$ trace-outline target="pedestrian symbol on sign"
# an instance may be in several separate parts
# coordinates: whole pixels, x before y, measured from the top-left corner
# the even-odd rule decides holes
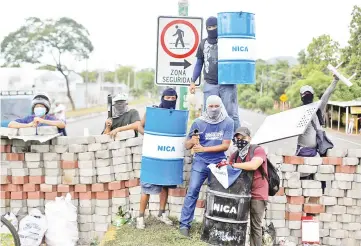
[[[177,24],[175,27],[177,30],[176,32],[173,36],[179,35],[178,36],[176,40],[175,46],[177,49],[178,43],[178,42],[182,42],[181,43],[184,49],[184,47],[185,47],[183,39],[184,35],[184,31],[179,28]]]

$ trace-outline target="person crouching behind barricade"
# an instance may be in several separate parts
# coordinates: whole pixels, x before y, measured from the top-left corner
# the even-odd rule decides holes
[[[230,156],[229,161],[233,168],[237,168],[249,171],[254,171],[251,195],[252,195],[250,213],[250,246],[262,246],[262,220],[266,209],[269,191],[269,187],[267,179],[267,157],[263,147],[252,145],[250,144],[251,138],[250,130],[246,127],[239,127],[234,135],[234,140],[238,150]]]
[[[49,96],[44,93],[38,93],[33,97],[32,104],[32,113],[33,114],[21,119],[16,119],[15,121],[11,121],[8,125],[9,128],[26,128],[42,126],[57,126],[58,130],[62,135],[66,135],[65,130],[66,125],[65,122],[56,119],[55,117],[48,114],[50,110],[51,106],[51,102],[50,101]]]
[[[138,135],[137,131],[139,126],[140,121],[139,112],[135,109],[129,109],[128,104],[128,94],[122,93],[115,96],[112,100],[113,107],[112,118],[108,118],[105,122],[104,130],[103,130],[102,134],[106,134],[111,136],[113,138],[120,132],[130,130],[134,130],[136,138]]]
[[[168,225],[173,225],[173,223],[167,216],[165,210],[168,198],[168,190],[176,188],[178,186],[165,186],[146,183],[141,182],[141,187],[142,191],[140,203],[140,209],[139,216],[137,219],[137,226],[136,224],[137,229],[144,229],[145,227],[144,218],[144,214],[151,194],[152,195],[159,194],[160,198],[160,204],[159,213],[156,218],[162,222]],[[171,88],[169,88],[163,91],[160,105],[157,107],[167,109],[175,109],[178,96],[175,90]],[[145,114],[140,123],[138,128],[138,132],[144,135],[144,129],[146,121],[146,117]]]
[[[209,164],[216,164],[227,158],[224,151],[227,151],[231,142],[233,134],[233,120],[229,117],[220,97],[211,94],[206,101],[206,110],[201,117],[197,118],[193,123],[189,132],[188,139],[185,144],[186,149],[192,149],[195,153],[192,166],[190,181],[181,214],[180,223],[180,233],[185,236],[189,236],[189,230],[192,222],[197,201],[201,187],[206,179],[208,178],[210,171],[208,167]],[[193,133],[198,132],[198,134]]]

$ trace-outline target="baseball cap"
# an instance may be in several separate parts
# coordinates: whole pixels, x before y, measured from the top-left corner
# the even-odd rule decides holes
[[[243,136],[247,136],[251,137],[251,133],[249,129],[246,127],[239,127],[236,131],[234,135],[235,136],[237,136],[239,134]]]
[[[127,101],[128,99],[128,95],[125,93],[120,93],[118,94],[114,97],[112,101],[113,101],[113,105],[116,101]]]
[[[300,89],[300,93],[301,95],[307,92],[311,92],[309,93],[314,94],[314,91],[312,87],[308,85],[304,85],[306,86],[302,86]]]

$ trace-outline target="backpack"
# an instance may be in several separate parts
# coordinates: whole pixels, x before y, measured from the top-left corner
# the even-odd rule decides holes
[[[267,157],[267,170],[268,176],[265,172],[262,165],[259,168],[259,170],[262,176],[262,179],[266,178],[268,182],[269,186],[269,190],[268,194],[269,196],[273,196],[279,191],[280,185],[280,179],[276,169],[274,166]],[[254,152],[257,147],[260,147],[257,145],[250,145],[250,159],[252,159],[254,155]],[[239,153],[238,150],[235,156],[235,162],[236,162],[239,156]]]

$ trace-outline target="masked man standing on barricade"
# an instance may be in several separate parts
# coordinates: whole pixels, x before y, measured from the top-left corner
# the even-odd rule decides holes
[[[201,187],[211,171],[208,167],[209,164],[216,164],[227,158],[224,151],[227,151],[230,145],[233,135],[233,120],[229,117],[220,97],[211,94],[206,101],[206,110],[201,117],[196,119],[192,124],[188,138],[185,144],[186,149],[192,149],[195,153],[193,161],[189,186],[182,210],[180,222],[180,233],[185,236],[189,236],[189,230],[192,222],[197,201]],[[199,134],[194,134],[195,132],[199,132]]]
[[[141,186],[142,192],[141,196],[139,216],[137,219],[137,226],[136,224],[137,229],[144,229],[145,227],[144,218],[144,214],[151,194],[152,195],[159,194],[160,198],[160,204],[159,213],[156,218],[162,222],[168,225],[172,225],[173,223],[167,216],[165,210],[168,198],[168,190],[178,186],[165,186],[146,183],[141,182]],[[160,105],[157,107],[167,109],[175,109],[176,107],[177,94],[175,90],[171,88],[169,88],[163,91]],[[144,128],[146,123],[146,119],[145,114],[139,125],[138,132],[144,135]]]
[[[207,98],[212,95],[216,95],[220,97],[230,118],[232,118],[234,122],[234,130],[236,130],[240,125],[238,110],[237,87],[236,85],[218,85],[218,44],[217,21],[217,17],[209,17],[206,22],[206,28],[208,33],[208,37],[202,40],[200,44],[196,55],[197,59],[197,62],[194,69],[192,81],[189,88],[190,93],[195,94],[195,82],[200,75],[203,67],[204,78],[205,82],[204,87],[204,102],[203,104],[205,107]]]

